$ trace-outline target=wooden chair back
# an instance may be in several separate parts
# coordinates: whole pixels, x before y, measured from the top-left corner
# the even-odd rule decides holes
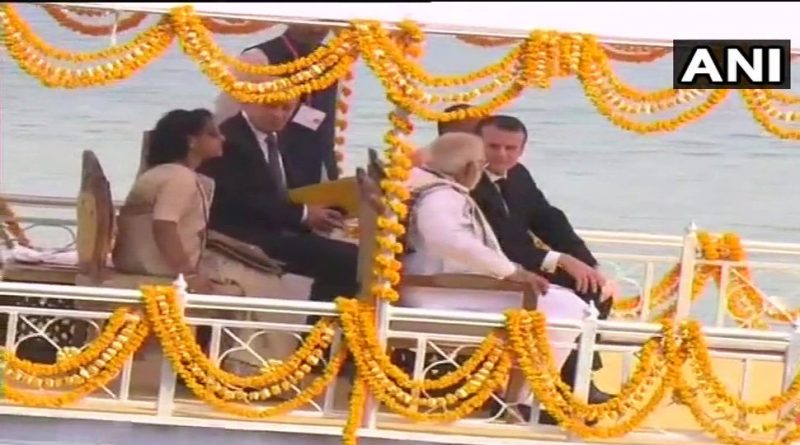
[[[386,175],[374,149],[369,149],[369,163],[366,171],[359,167],[356,172],[356,177],[358,184],[358,192],[359,204],[358,209],[359,239],[358,276],[361,289],[360,298],[368,298],[373,282],[372,265],[374,256],[377,250],[376,238],[378,217],[383,213],[381,200],[382,194],[380,187],[380,180]]]
[[[372,260],[377,248],[375,237],[377,230],[377,218],[383,211],[381,199],[383,195],[379,185],[381,180],[386,177],[383,165],[374,150],[369,149],[369,164],[366,172],[359,168],[356,175],[359,185],[359,250],[358,271],[363,296],[368,295],[372,282]],[[403,274],[401,286],[406,287],[417,287],[519,292],[523,294],[523,307],[530,310],[536,309],[537,299],[531,288],[515,282],[500,280],[490,277],[471,274],[457,274],[417,275]]]
[[[81,184],[77,205],[77,241],[78,265],[79,273],[88,277],[93,281],[100,281],[104,274],[106,263],[111,247],[114,228],[115,212],[109,183],[98,159],[92,151],[83,151]]]

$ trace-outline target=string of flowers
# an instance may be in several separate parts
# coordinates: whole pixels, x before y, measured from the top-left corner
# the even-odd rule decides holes
[[[666,48],[658,48],[635,45],[609,44],[602,44],[603,48],[610,59],[623,62],[642,63],[648,63],[659,59],[670,53],[672,49]],[[459,35],[455,38],[471,45],[487,48],[493,48],[513,45],[520,42],[520,38],[471,36],[467,35]]]
[[[576,75],[583,85],[585,93],[600,113],[620,128],[643,134],[672,131],[704,117],[728,97],[729,90],[673,90],[639,91],[617,78],[608,62],[615,57],[592,36],[544,31],[535,31],[517,45],[499,62],[473,72],[454,76],[430,75],[414,59],[414,54],[423,42],[423,31],[413,22],[403,22],[399,40],[376,22],[353,21],[351,28],[343,31],[332,42],[307,57],[288,64],[255,66],[241,63],[221,50],[214,42],[207,21],[195,14],[190,6],[175,7],[158,25],[130,43],[91,53],[77,54],[55,49],[25,29],[23,20],[8,20],[11,3],[3,6],[3,43],[20,67],[48,87],[71,88],[104,86],[129,77],[164,53],[174,37],[178,37],[183,50],[216,86],[238,101],[258,103],[284,102],[328,87],[349,74],[356,59],[361,55],[379,79],[392,103],[407,112],[426,120],[443,122],[468,118],[481,118],[507,106],[529,87],[548,88],[552,80]],[[772,134],[789,139],[800,139],[800,131],[775,125],[771,120],[800,121],[800,113],[778,110],[771,102],[784,105],[795,103],[792,95],[743,90],[742,94],[755,119]],[[693,105],[671,118],[642,123],[627,116],[656,113],[674,108],[680,105]],[[263,82],[237,81],[230,69],[279,77]],[[96,65],[74,69],[53,64],[48,58],[66,61],[96,61],[107,57],[111,59]],[[475,103],[472,108],[445,113],[431,105],[454,102]],[[435,93],[426,91],[425,86],[439,88],[470,85],[479,81],[483,83],[461,92]],[[644,53],[642,48],[614,47],[617,52]],[[242,25],[241,21],[218,19],[219,23]],[[49,9],[64,12],[48,4]],[[478,98],[491,94],[485,101]]]
[[[265,401],[290,391],[312,370],[308,363],[293,368],[293,372],[283,380],[277,382],[273,379],[278,372],[272,373],[270,369],[261,375],[251,378],[243,378],[226,374],[219,370],[213,371],[186,348],[193,342],[186,342],[185,333],[188,328],[182,319],[181,310],[174,288],[167,286],[143,287],[143,295],[146,312],[164,352],[175,370],[195,396],[220,411],[246,418],[262,419],[287,413],[307,404],[320,395],[339,373],[347,355],[347,348],[341,348],[327,365],[322,375],[313,380],[306,388],[300,391],[293,397],[274,406],[259,407],[251,406],[252,402]],[[251,387],[251,383],[260,385]]]
[[[40,7],[61,26],[81,34],[92,36],[107,36],[114,32],[121,33],[138,27],[149,15],[142,12],[137,12],[131,13],[117,22],[116,24],[100,25],[82,22],[81,20],[71,17],[69,13],[75,11],[59,6],[47,4],[39,4]],[[91,17],[99,17],[100,13],[96,15],[92,14]],[[80,15],[89,15],[85,13]]]
[[[191,5],[175,8],[170,16],[171,22],[184,51],[201,69],[216,86],[238,101],[253,103],[265,103],[286,102],[310,93],[328,88],[344,76],[351,68],[358,54],[356,48],[349,44],[347,32],[339,35],[343,42],[341,47],[322,50],[315,57],[328,54],[323,60],[288,76],[263,82],[238,81],[225,64],[220,61],[221,50],[214,44],[199,18],[194,14]],[[266,65],[259,69],[246,69],[244,64],[235,64],[229,57],[221,60],[231,64],[240,71],[270,75],[287,74],[287,67],[293,67],[306,63],[310,60],[311,55],[288,64],[280,65]]]
[[[782,139],[793,140],[800,140],[800,129],[794,128],[787,128],[776,124],[773,119],[791,122],[795,122],[800,121],[800,112],[783,112],[777,109],[772,103],[777,97],[784,100],[776,99],[785,104],[796,104],[796,102],[786,96],[778,96],[773,91],[770,96],[765,90],[741,90],[740,94],[748,110],[761,127],[769,133]]]
[[[424,397],[420,391],[407,392],[385,373],[374,356],[377,350],[377,335],[369,316],[375,309],[369,305],[360,306],[356,300],[346,299],[338,299],[337,303],[344,334],[358,371],[371,394],[393,412],[418,422],[451,422],[465,417],[485,404],[493,394],[503,386],[509,375],[511,367],[511,356],[505,347],[499,347],[490,352],[491,361],[485,363],[481,371],[474,375],[461,387],[440,397]],[[439,413],[421,412],[420,408],[448,408]],[[370,339],[366,344],[364,339]]]
[[[119,375],[124,364],[138,350],[149,333],[149,324],[137,315],[125,314],[127,323],[113,338],[110,344],[104,336],[99,341],[104,348],[94,345],[90,346],[85,353],[63,359],[62,363],[51,365],[34,364],[17,358],[11,351],[0,349],[0,362],[5,369],[4,376],[9,377],[19,383],[39,389],[58,389],[70,385],[71,389],[53,394],[37,394],[11,386],[4,382],[4,398],[26,406],[51,408],[74,404],[103,387]],[[95,353],[99,356],[87,365],[85,361]]]
[[[376,249],[372,266],[372,273],[374,280],[370,293],[375,300],[382,299],[392,302],[397,301],[399,296],[395,288],[399,283],[402,264],[395,256],[403,253],[403,246],[398,240],[405,232],[404,222],[407,216],[408,209],[406,205],[410,195],[404,184],[413,165],[411,158],[416,150],[404,137],[413,133],[413,125],[406,110],[398,107],[387,115],[391,126],[384,136],[386,147],[384,154],[389,161],[389,167],[385,169],[386,176],[379,184],[383,193],[381,200],[385,211],[377,218]],[[355,28],[359,31],[358,40],[360,48],[370,48],[372,44],[368,31],[373,27],[368,23],[361,23]],[[372,58],[364,57],[368,64]]]
[[[108,36],[114,32],[113,25],[102,25],[88,24],[70,16],[70,13],[79,16],[94,18],[113,16],[111,12],[94,9],[69,6],[43,5],[39,4],[57,23],[63,27],[82,34],[93,36]],[[274,25],[268,22],[252,20],[227,19],[212,17],[203,17],[202,22],[207,29],[216,34],[233,35],[251,34],[263,31]],[[130,14],[117,24],[116,32],[123,32],[138,27],[147,17],[146,13],[138,12]]]
[[[8,399],[26,406],[57,407],[75,403],[110,382],[146,338],[151,326],[176,372],[199,398],[215,408],[241,417],[263,418],[294,410],[318,396],[338,373],[349,350],[355,362],[357,374],[342,442],[354,445],[368,391],[392,411],[419,422],[449,422],[460,419],[483,406],[488,399],[505,385],[515,355],[537,400],[559,421],[561,427],[583,437],[613,438],[622,436],[637,427],[670,395],[689,408],[704,430],[726,443],[745,444],[760,443],[744,436],[780,431],[777,443],[788,444],[800,437],[795,419],[800,412],[796,401],[800,391],[800,373],[782,393],[755,405],[732,395],[712,372],[709,348],[696,321],[675,322],[669,319],[662,320],[662,333],[643,344],[637,368],[614,400],[591,406],[574,395],[554,365],[545,317],[542,313],[515,309],[506,312],[508,343],[497,332],[489,335],[462,368],[431,380],[414,380],[391,364],[377,337],[373,305],[342,297],[336,301],[345,345],[335,355],[321,376],[294,397],[275,406],[258,407],[253,404],[289,391],[308,374],[303,366],[318,363],[293,359],[305,355],[307,343],[329,346],[335,322],[324,318],[312,331],[305,345],[289,359],[295,372],[279,383],[262,377],[239,377],[212,370],[196,354],[196,345],[182,312],[174,287],[144,287],[143,296],[146,318],[126,308],[113,313],[100,336],[81,352],[60,357],[56,364],[48,365],[21,360],[8,351],[0,351],[0,389]],[[746,418],[750,415],[764,415],[780,410],[779,420],[758,424]],[[8,378],[20,385],[49,390],[70,389],[41,395],[8,385]],[[424,396],[424,390],[447,389],[447,393],[434,397]],[[709,409],[721,417],[711,418]],[[700,400],[708,398],[708,409]]]
[[[674,372],[670,368],[669,360],[658,362],[657,352],[660,347],[664,348],[663,341],[652,340],[646,343],[642,349],[640,362],[630,380],[623,388],[619,395],[610,401],[599,405],[590,405],[580,400],[572,393],[572,389],[560,379],[560,374],[553,362],[551,347],[547,340],[545,317],[540,313],[527,313],[520,310],[507,313],[507,327],[514,351],[532,390],[547,412],[554,416],[562,427],[582,437],[612,438],[626,435],[637,427],[656,409],[674,383]],[[600,420],[618,420],[624,418],[610,426],[589,426],[585,423]],[[664,340],[672,336],[671,325],[665,324]],[[644,405],[636,403],[645,400]]]
[[[345,159],[346,143],[346,136],[349,123],[348,116],[350,110],[353,91],[354,73],[355,69],[352,69],[339,81],[337,93],[337,99],[334,126],[335,131],[334,138],[334,154],[339,175],[343,175],[343,168]]]
[[[27,24],[17,19],[15,15],[9,13],[14,7],[10,4],[5,4],[0,11],[0,20],[5,44],[9,54],[25,72],[37,78],[47,87],[73,88],[106,85],[128,78],[165,53],[172,42],[172,33],[167,19],[163,19],[135,46],[119,45],[126,50],[122,52],[114,47],[99,52],[113,54],[118,58],[85,68],[74,69],[52,64],[42,56],[60,59],[68,58],[77,61],[98,60],[96,53],[76,54],[67,58],[64,51],[47,46],[41,46],[38,51],[35,43],[25,38]]]
[[[269,366],[261,373],[253,376],[243,377],[224,371],[206,356],[177,306],[175,292],[172,287],[149,287],[142,290],[145,303],[155,302],[159,310],[156,314],[148,312],[154,326],[162,327],[173,336],[160,338],[163,348],[181,350],[181,357],[185,363],[190,363],[205,375],[224,385],[248,388],[267,388],[287,380],[299,381],[311,372],[311,367],[317,365],[324,356],[324,351],[328,349],[333,342],[335,322],[328,319],[320,320],[311,331],[301,347],[290,357],[277,366]]]
[[[156,42],[168,39],[169,29],[164,27],[164,22],[152,26],[127,43],[115,45],[98,51],[86,52],[74,52],[65,50],[52,46],[40,38],[23,19],[12,5],[4,3],[1,7],[3,25],[10,34],[19,33],[19,37],[12,37],[19,40],[18,45],[27,45],[31,50],[48,58],[66,62],[77,63],[93,62],[121,56],[128,54],[142,54],[147,46],[151,46]]]
[[[800,308],[780,310],[767,303],[762,295],[753,283],[751,270],[745,266],[736,266],[727,269],[727,283],[724,294],[719,297],[725,299],[727,312],[738,325],[745,328],[769,329],[768,320],[783,322],[792,322],[800,315]],[[739,236],[733,233],[726,233],[716,236],[701,230],[697,235],[700,262],[709,261],[725,261],[737,264],[743,264],[747,259]],[[681,264],[672,267],[651,291],[649,302],[650,320],[657,321],[665,317],[672,317],[677,304],[677,293]],[[701,297],[708,283],[713,280],[722,294],[722,282],[723,266],[716,264],[697,264],[695,270],[690,299],[694,303]],[[625,318],[634,318],[645,303],[641,295],[615,301],[614,306],[615,315]]]
[[[252,20],[241,20],[223,19],[211,17],[204,17],[202,20],[203,25],[210,31],[215,34],[236,35],[250,34],[263,31],[270,28],[274,25],[268,22]]]
[[[602,46],[608,58],[612,60],[635,63],[649,63],[658,60],[671,53],[671,48],[652,47],[636,45],[608,44],[603,44]]]

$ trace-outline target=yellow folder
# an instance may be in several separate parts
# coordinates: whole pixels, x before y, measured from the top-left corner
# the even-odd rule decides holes
[[[346,217],[351,218],[357,217],[358,213],[359,197],[359,193],[357,181],[355,177],[348,177],[337,180],[324,182],[318,184],[292,189],[289,192],[289,197],[293,202],[311,205],[316,205],[328,207],[339,207],[347,212]]]

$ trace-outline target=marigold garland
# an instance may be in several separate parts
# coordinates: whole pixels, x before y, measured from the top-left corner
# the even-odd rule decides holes
[[[767,303],[752,282],[751,270],[743,265],[728,269],[728,283],[724,297],[727,302],[727,312],[739,326],[747,328],[769,329],[768,320],[783,322],[794,321],[800,314],[800,308],[785,311],[780,311]],[[701,261],[717,261],[721,260],[736,263],[744,262],[747,258],[738,235],[729,232],[716,236],[701,230],[697,234],[698,248]],[[665,317],[672,317],[677,304],[677,293],[681,264],[672,267],[651,291],[649,302],[650,320],[659,320]],[[722,267],[718,265],[698,264],[695,268],[690,300],[694,302],[700,298],[709,281],[713,280],[721,290]],[[640,295],[615,301],[614,306],[615,315],[625,318],[635,318],[645,301]]]
[[[261,103],[285,102],[327,87],[348,75],[357,56],[362,56],[386,89],[388,99],[402,110],[427,120],[444,121],[484,117],[507,105],[529,87],[548,88],[554,79],[576,75],[581,80],[586,94],[601,114],[623,129],[644,134],[673,131],[706,115],[727,97],[728,91],[679,90],[665,89],[646,92],[628,86],[614,75],[608,62],[620,57],[653,58],[669,51],[662,48],[649,49],[633,46],[600,44],[593,36],[536,30],[519,43],[499,62],[465,75],[441,76],[429,74],[414,61],[424,42],[422,30],[412,22],[402,22],[398,32],[391,33],[375,22],[354,21],[351,28],[340,32],[332,42],[307,57],[287,64],[259,66],[246,65],[221,51],[211,37],[214,26],[252,26],[249,21],[199,18],[190,6],[181,6],[172,10],[166,19],[167,25],[152,33],[152,41],[140,35],[134,42],[87,54],[74,54],[53,48],[31,34],[21,34],[24,22],[19,21],[3,28],[5,45],[20,67],[49,87],[70,88],[102,86],[128,77],[161,55],[174,37],[178,37],[186,54],[195,61],[215,85],[238,101]],[[790,94],[743,90],[742,95],[755,119],[770,133],[785,139],[800,139],[800,131],[777,126],[771,120],[800,121],[800,113],[778,110],[771,102],[786,105],[800,101]],[[671,109],[684,104],[694,105],[672,118],[650,122],[641,122],[625,116],[655,113]],[[117,58],[100,65],[74,70],[52,64],[46,58],[79,62],[104,58]],[[488,93],[493,96],[469,109],[443,113],[429,106],[442,103],[474,102]],[[264,82],[245,82],[237,80],[228,69],[281,77]],[[466,91],[440,94],[426,91],[425,86],[437,88],[468,85],[478,81],[484,83]],[[52,11],[67,12],[52,5],[44,5]]]
[[[122,344],[117,344],[120,334],[124,337],[130,336],[137,325],[130,322],[131,313],[128,308],[121,308],[114,311],[98,338],[91,343],[88,347],[76,354],[65,357],[54,364],[41,364],[18,358],[11,353],[6,359],[10,370],[17,370],[40,378],[56,376],[62,374],[74,372],[80,368],[91,366],[103,369],[114,356],[107,351],[120,349]]]
[[[148,311],[148,315],[154,325],[162,327],[162,331],[171,333],[170,337],[159,337],[164,348],[181,350],[180,356],[184,362],[190,363],[204,374],[224,385],[252,388],[265,388],[290,380],[294,383],[301,381],[321,360],[324,352],[332,343],[335,332],[333,320],[323,319],[314,327],[300,348],[289,358],[277,366],[269,367],[261,374],[245,377],[238,376],[224,371],[208,358],[196,342],[195,337],[178,308],[175,292],[172,287],[147,287],[142,290],[144,300],[148,308],[155,307],[157,312]]]
[[[92,36],[106,36],[116,32],[121,33],[137,27],[148,17],[148,13],[138,12],[131,13],[126,17],[122,18],[115,26],[113,24],[107,25],[88,24],[81,21],[70,16],[69,12],[73,12],[60,6],[45,4],[41,4],[37,6],[41,6],[46,12],[52,18],[61,26],[82,34]],[[79,14],[83,16],[89,14]],[[97,17],[100,15],[91,15]]]
[[[143,296],[147,316],[145,320],[126,308],[114,312],[99,338],[82,351],[63,357],[54,365],[31,363],[0,349],[0,390],[8,399],[27,406],[57,407],[77,402],[114,379],[127,359],[140,347],[151,326],[176,371],[196,395],[214,408],[242,417],[263,418],[292,411],[318,396],[338,373],[349,350],[358,368],[342,442],[355,445],[368,391],[392,411],[419,422],[449,422],[460,419],[483,406],[493,393],[506,385],[514,353],[537,399],[562,427],[582,437],[618,438],[637,428],[669,394],[688,407],[704,430],[726,443],[748,445],[756,442],[746,436],[780,431],[777,443],[788,444],[800,437],[795,418],[800,412],[796,399],[800,391],[800,373],[783,393],[759,404],[748,403],[729,393],[713,372],[707,346],[698,323],[686,320],[678,327],[669,319],[663,319],[663,334],[644,343],[636,370],[615,399],[599,405],[590,405],[577,398],[563,381],[554,365],[544,314],[520,310],[507,311],[508,345],[496,334],[490,334],[461,368],[434,380],[414,380],[391,363],[378,340],[372,305],[341,297],[337,301],[345,344],[326,367],[325,372],[302,391],[294,387],[307,373],[296,357],[305,356],[306,345],[319,343],[315,336],[331,337],[332,320],[323,320],[312,331],[306,344],[289,360],[297,373],[280,382],[262,377],[241,377],[225,374],[215,366],[207,366],[194,350],[197,346],[184,320],[174,287],[144,287]],[[50,389],[71,388],[57,394],[37,395],[5,384],[3,377],[34,388]],[[248,406],[294,389],[298,395],[273,407]],[[756,424],[746,420],[748,415],[760,415],[781,411],[778,421]],[[702,244],[708,257],[727,255],[724,247]],[[447,393],[437,397],[425,397],[424,390],[447,389]],[[322,340],[323,348],[330,346],[330,340]],[[686,364],[691,376],[683,376]],[[709,409],[721,417],[711,418]],[[729,238],[727,246],[737,247]],[[700,399],[707,398],[708,408]]]
[[[167,286],[143,287],[143,297],[148,317],[159,340],[165,355],[170,361],[175,371],[197,397],[218,410],[243,417],[260,419],[284,414],[307,404],[322,393],[338,374],[347,355],[347,348],[340,349],[327,366],[322,375],[313,380],[311,384],[293,397],[274,406],[262,407],[254,407],[239,402],[265,401],[294,389],[311,370],[308,364],[297,366],[296,353],[284,368],[292,365],[291,373],[284,378],[280,378],[283,369],[275,370],[271,367],[260,376],[243,378],[224,372],[214,365],[209,366],[207,356],[199,357],[196,353],[199,348],[193,340],[185,338],[188,327],[182,319],[174,288]],[[329,334],[325,330],[329,326],[323,326],[323,335]]]
[[[320,50],[307,57],[282,65],[266,65],[262,68],[249,71],[244,64],[238,64],[229,58],[221,58],[222,51],[209,39],[209,34],[189,5],[175,9],[170,16],[173,28],[186,54],[199,65],[201,69],[216,86],[238,101],[254,103],[265,103],[286,102],[329,87],[335,83],[349,71],[357,56],[357,50],[348,43],[348,33],[343,33],[335,38],[344,42],[340,47]],[[263,74],[278,73],[287,74],[287,66],[296,67],[308,62],[311,57],[319,57],[327,53],[327,58],[317,64],[312,64],[307,68],[293,73],[289,76],[258,83],[237,80],[222,61],[233,64],[237,70]]]
[[[772,119],[775,118],[785,121],[796,121],[800,120],[800,112],[782,112],[776,109],[771,103],[776,96],[773,92],[771,97],[763,90],[741,90],[740,94],[747,108],[755,120],[769,133],[782,139],[795,140],[800,140],[800,129],[785,128],[774,123]]]
[[[210,31],[216,34],[235,35],[250,34],[263,31],[272,27],[273,23],[253,20],[229,20],[210,17],[204,17],[202,20],[203,25]]]
[[[490,351],[491,360],[484,363],[482,369],[468,380],[464,385],[442,397],[425,398],[419,390],[408,393],[387,374],[375,358],[380,347],[377,341],[377,336],[368,314],[374,313],[374,308],[369,305],[360,306],[357,300],[337,299],[344,334],[353,357],[359,374],[370,391],[379,401],[392,411],[419,422],[451,422],[465,417],[485,404],[495,391],[501,388],[507,379],[511,368],[511,356],[504,346]],[[448,408],[441,413],[421,412],[420,408]],[[424,381],[411,386],[421,388],[425,386]],[[452,377],[444,376],[445,380],[452,381]],[[408,381],[408,377],[404,376],[404,380]]]
[[[349,125],[348,116],[350,110],[353,91],[354,71],[352,68],[338,84],[337,98],[335,118],[334,151],[338,172],[342,176],[346,147],[346,133]]]
[[[613,44],[602,44],[603,48],[610,59],[618,61],[638,63],[648,63],[660,59],[671,52],[671,48],[657,48],[644,46]],[[518,43],[521,39],[517,38],[503,37],[488,37],[464,35],[459,35],[455,38],[471,45],[487,48],[492,48],[512,45]]]
[[[5,44],[9,54],[20,66],[25,71],[49,87],[72,88],[106,85],[125,79],[165,53],[172,41],[172,35],[167,19],[163,19],[142,42],[135,40],[136,46],[121,45],[98,53],[114,54],[118,58],[95,66],[79,69],[66,68],[52,64],[40,56],[56,58],[67,58],[77,61],[97,60],[97,53],[77,54],[69,57],[63,52],[49,46],[41,45],[41,50],[37,50],[36,43],[25,39],[25,23],[17,20],[14,15],[8,13],[14,7],[6,3],[0,11],[0,20]],[[120,53],[118,48],[125,48],[126,52]]]
[[[79,63],[92,62],[132,54],[142,53],[146,47],[168,38],[169,31],[161,23],[151,27],[125,44],[114,45],[102,50],[90,52],[74,52],[65,50],[52,46],[40,38],[27,24],[12,5],[6,4],[1,7],[2,14],[0,18],[7,33],[11,33],[14,40],[18,39],[28,45],[31,51],[39,53],[48,58],[66,62]],[[15,31],[20,36],[14,36]]]
[[[551,348],[547,341],[546,325],[542,313],[508,312],[508,328],[514,351],[526,376],[531,389],[547,411],[557,419],[562,427],[583,437],[599,437],[604,438],[619,437],[627,434],[640,425],[659,405],[673,384],[669,365],[658,365],[654,360],[655,349],[659,342],[652,340],[644,345],[640,363],[630,380],[623,388],[620,394],[610,401],[599,405],[589,405],[577,399],[570,388],[560,378],[560,372],[553,364]],[[631,416],[609,427],[600,425],[592,427],[585,424],[589,421],[608,420]],[[670,325],[665,325],[665,339],[672,336]],[[652,393],[647,400],[643,394]],[[646,399],[645,405],[639,404]]]
[[[66,386],[74,386],[70,390],[53,394],[39,395],[5,384],[4,396],[8,399],[26,406],[55,408],[76,403],[106,385],[118,375],[125,363],[139,348],[149,333],[149,326],[147,322],[136,317],[114,337],[113,341],[104,349],[99,351],[99,358],[85,366],[80,366],[91,355],[87,351],[98,352],[94,344],[87,349],[86,354],[64,360],[65,364],[47,365],[35,364],[16,358],[11,352],[0,350],[0,361],[5,363],[5,376],[13,379],[20,383],[40,389],[54,389]],[[57,376],[56,371],[60,374],[67,374]]]

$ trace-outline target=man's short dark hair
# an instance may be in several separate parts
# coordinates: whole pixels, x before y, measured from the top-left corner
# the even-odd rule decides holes
[[[523,122],[514,116],[506,115],[494,115],[482,119],[476,126],[476,134],[481,135],[483,127],[493,126],[506,131],[523,133],[523,143],[527,141],[528,137],[528,131]]]
[[[462,104],[455,104],[448,107],[443,112],[450,112],[467,109],[471,108],[470,104],[466,104],[460,103]],[[437,122],[437,130],[439,135],[444,134],[446,127],[451,122]]]

